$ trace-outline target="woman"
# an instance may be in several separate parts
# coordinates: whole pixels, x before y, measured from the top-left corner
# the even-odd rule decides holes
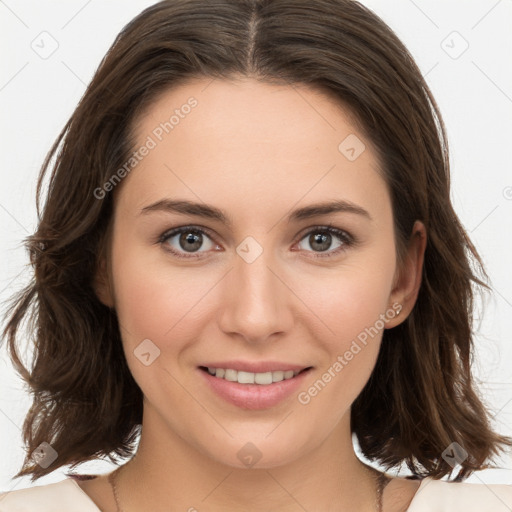
[[[485,466],[512,440],[491,431],[488,413],[473,387],[470,366],[473,343],[471,327],[472,285],[487,286],[472,270],[482,263],[450,203],[448,152],[438,107],[412,58],[388,26],[363,6],[350,0],[288,1],[185,0],[160,2],[141,13],[120,33],[43,165],[38,192],[45,174],[52,167],[49,191],[37,232],[27,240],[35,273],[33,282],[14,300],[5,331],[15,365],[34,391],[34,403],[25,423],[27,458],[18,476],[31,474],[32,481],[61,467],[104,456],[132,458],[108,475],[71,475],[60,483],[14,491],[0,496],[2,510],[132,511],[140,510],[419,511],[511,510],[512,486],[482,486],[438,480],[446,475],[459,481]],[[36,365],[28,372],[15,351],[22,321],[33,316]],[[390,470],[406,464],[412,478],[397,478],[362,463],[354,452],[353,434],[365,456]]]

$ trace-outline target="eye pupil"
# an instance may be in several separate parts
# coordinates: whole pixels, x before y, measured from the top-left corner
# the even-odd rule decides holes
[[[188,231],[190,232],[183,233],[180,237],[180,246],[186,251],[192,252],[200,248],[202,243],[202,235],[195,233]],[[181,243],[185,241],[187,243]]]
[[[331,244],[331,235],[329,234],[321,234],[317,233],[313,235],[312,234],[311,240],[312,238],[311,247],[312,247],[322,251],[328,250],[328,249]],[[318,243],[321,247],[315,247]]]

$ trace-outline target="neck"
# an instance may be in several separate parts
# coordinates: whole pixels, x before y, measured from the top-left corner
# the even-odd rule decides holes
[[[124,512],[147,509],[156,510],[167,510],[172,503],[173,509],[193,512],[207,509],[214,512],[226,512],[244,510],[249,502],[252,510],[267,511],[270,503],[272,508],[284,512],[300,509],[330,511],[345,509],[375,512],[376,478],[354,454],[351,438],[349,414],[341,420],[321,446],[302,457],[280,466],[265,468],[242,468],[229,466],[213,459],[185,441],[170,428],[155,411],[148,408],[145,412],[140,441],[136,456],[124,466],[117,480],[117,488],[121,507]]]

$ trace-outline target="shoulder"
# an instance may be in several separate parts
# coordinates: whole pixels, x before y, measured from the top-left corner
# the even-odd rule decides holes
[[[449,482],[425,478],[418,489],[407,512],[428,512],[433,511],[442,512],[510,512],[512,508],[512,485],[500,484],[481,484]]]
[[[68,478],[56,483],[41,485],[36,485],[30,488],[20,489],[0,493],[0,512],[98,512],[100,511],[72,478]]]

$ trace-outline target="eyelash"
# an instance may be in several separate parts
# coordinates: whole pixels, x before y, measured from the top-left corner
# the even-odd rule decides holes
[[[325,226],[317,226],[312,228],[298,239],[299,242],[309,235],[320,232],[324,233],[328,233],[335,236],[340,239],[342,245],[336,249],[323,253],[318,253],[312,258],[327,258],[335,256],[347,250],[348,248],[357,244],[357,239],[345,231],[334,227],[330,224]],[[179,234],[191,232],[197,234],[207,235],[210,238],[214,238],[208,229],[193,225],[191,226],[185,226],[173,229],[165,232],[159,237],[158,242],[163,246],[165,250],[171,253],[178,258],[187,259],[192,259],[203,258],[202,253],[192,253],[186,256],[169,247],[166,243],[170,239]],[[314,251],[305,251],[309,253]]]

